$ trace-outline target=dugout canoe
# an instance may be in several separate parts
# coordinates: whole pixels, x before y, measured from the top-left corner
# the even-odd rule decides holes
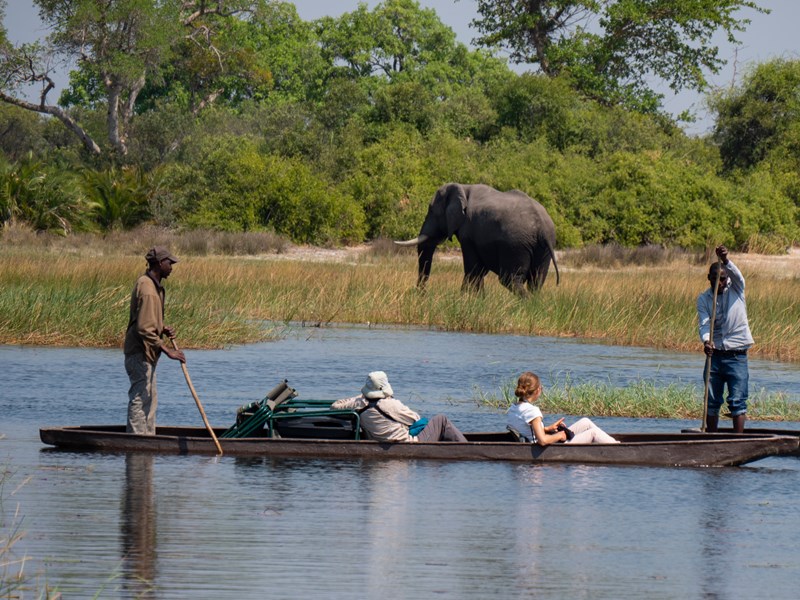
[[[798,438],[800,441],[800,429],[792,429],[765,427],[746,427],[744,434],[747,435],[753,434],[764,435],[770,435],[794,437]],[[720,428],[718,433],[727,434],[733,434],[733,428]],[[701,429],[697,428],[681,430],[685,433],[699,433]],[[793,452],[787,454],[787,455],[800,457],[800,443],[797,449]]]
[[[226,456],[265,456],[302,458],[365,459],[419,459],[506,461],[549,464],[568,463],[618,465],[704,467],[739,466],[765,457],[797,452],[800,438],[795,437],[755,434],[661,433],[632,433],[612,434],[622,443],[609,445],[555,444],[545,447],[513,440],[511,432],[465,433],[468,442],[398,443],[384,443],[366,440],[246,437],[222,439],[223,428],[216,432]],[[43,443],[68,450],[116,452],[144,452],[182,454],[216,454],[216,447],[208,432],[201,427],[158,427],[156,435],[148,436],[126,433],[123,425],[49,427],[40,429],[40,437]]]

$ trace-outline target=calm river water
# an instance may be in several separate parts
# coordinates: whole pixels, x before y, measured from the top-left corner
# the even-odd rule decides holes
[[[800,571],[798,499],[800,495],[800,460],[773,457],[742,468],[686,469],[553,466],[423,461],[398,462],[262,459],[72,453],[44,448],[37,436],[41,425],[124,423],[127,383],[120,351],[0,346],[0,468],[10,470],[2,490],[2,541],[15,523],[24,536],[13,548],[33,586],[56,585],[66,598],[555,598],[695,598],[796,597]],[[701,383],[703,356],[609,346],[572,340],[398,330],[290,329],[280,341],[216,351],[187,351],[189,372],[212,425],[231,425],[237,406],[258,399],[284,377],[306,398],[331,398],[357,394],[368,370],[386,369],[397,396],[425,415],[446,411],[463,430],[502,429],[504,416],[472,401],[474,385],[491,392],[524,369],[535,370],[547,381],[568,375],[574,382],[605,381],[618,386],[637,378],[665,383]],[[159,423],[203,425],[177,363],[165,359],[159,366]],[[752,385],[799,396],[800,367],[752,360]],[[672,431],[699,423],[673,420],[596,419],[608,431]]]

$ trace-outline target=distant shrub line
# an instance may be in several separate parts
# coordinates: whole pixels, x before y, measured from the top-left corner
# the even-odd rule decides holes
[[[369,92],[352,96],[358,107],[337,106],[342,118],[330,120],[325,102],[273,98],[267,105],[246,103],[236,107],[216,107],[183,124],[180,132],[164,126],[148,131],[149,144],[134,145],[124,164],[88,162],[72,145],[48,147],[45,123],[27,122],[26,137],[42,136],[41,144],[24,153],[0,143],[0,223],[24,223],[36,230],[65,234],[127,230],[145,224],[174,229],[272,233],[296,243],[327,246],[359,243],[380,238],[409,238],[417,233],[436,188],[447,182],[484,183],[502,190],[520,189],[541,202],[556,222],[558,249],[614,244],[627,248],[660,246],[701,251],[721,243],[740,251],[781,253],[800,239],[800,187],[797,175],[796,141],[775,146],[761,161],[726,170],[713,139],[690,138],[662,118],[601,106],[582,97],[562,82],[505,73],[501,83],[490,73],[478,74],[469,91],[450,92],[463,101],[475,95],[491,124],[477,132],[451,119],[471,120],[470,104],[464,104],[457,115],[448,116],[432,103],[419,103],[401,93],[403,82],[361,82]],[[380,89],[397,91],[404,107],[397,113],[377,110]],[[18,109],[0,104],[0,126],[18,127]],[[520,118],[545,100],[547,105],[528,120]],[[168,146],[172,150],[155,160],[150,150]],[[145,119],[171,117],[155,108]],[[427,111],[424,119],[412,116]]]

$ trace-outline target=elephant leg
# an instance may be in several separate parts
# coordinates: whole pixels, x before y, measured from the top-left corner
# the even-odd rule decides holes
[[[477,267],[465,273],[462,285],[462,291],[469,292],[479,292],[483,290],[484,279],[488,272],[489,271],[484,268]]]
[[[524,297],[528,295],[528,290],[530,287],[530,280],[519,271],[510,273],[505,273],[500,276],[501,283],[508,289],[520,297]],[[528,289],[526,289],[526,282],[528,285]]]
[[[544,264],[544,267],[539,268],[533,272],[533,276],[528,282],[528,286],[531,291],[537,291],[543,286],[547,276],[548,272],[548,266]]]
[[[519,280],[515,279],[513,285],[511,289],[514,293],[521,297],[527,297],[529,293],[530,286],[529,282],[526,289],[526,282],[523,280]]]
[[[462,242],[462,254],[464,266],[464,278],[462,284],[462,291],[480,292],[483,288],[484,278],[488,274],[489,270],[483,265],[474,249]]]
[[[532,262],[528,282],[528,286],[531,291],[537,291],[543,286],[547,277],[551,260],[549,251],[545,251],[537,256],[534,256],[534,260]]]

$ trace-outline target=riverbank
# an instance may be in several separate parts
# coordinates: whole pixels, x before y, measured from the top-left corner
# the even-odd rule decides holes
[[[562,281],[557,285],[553,268],[542,291],[526,299],[517,298],[500,285],[495,275],[488,275],[484,294],[463,294],[460,290],[462,270],[459,252],[437,253],[427,292],[417,290],[415,253],[361,247],[331,250],[287,246],[276,252],[244,256],[184,256],[167,283],[167,321],[176,326],[183,348],[209,348],[265,340],[279,335],[279,326],[264,324],[296,322],[312,326],[351,323],[378,326],[416,326],[456,331],[597,339],[616,344],[688,351],[697,350],[695,299],[705,286],[706,264],[679,258],[653,265],[634,265],[606,268],[572,259],[569,252],[558,254]],[[0,249],[0,343],[108,347],[121,346],[131,285],[145,265],[141,256],[108,254],[87,248],[70,250],[3,245]],[[756,343],[754,356],[793,362],[800,361],[800,256],[796,251],[790,255],[777,257],[738,255],[732,257],[747,276],[749,313]]]

